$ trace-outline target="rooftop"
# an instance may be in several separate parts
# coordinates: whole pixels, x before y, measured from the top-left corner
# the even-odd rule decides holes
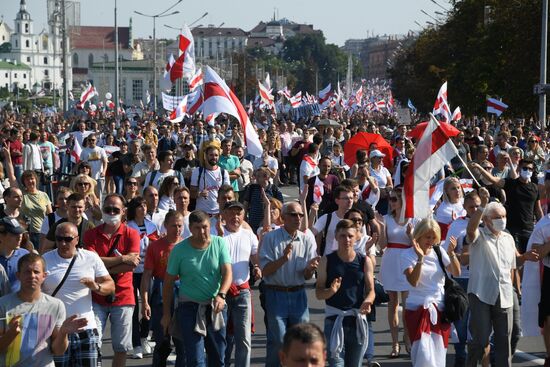
[[[239,28],[223,27],[222,28],[216,27],[201,27],[195,28],[191,31],[194,37],[200,36],[198,37],[226,36],[224,37],[233,36],[247,36],[247,32]]]
[[[71,47],[78,49],[114,49],[115,45],[115,38],[114,27],[98,26],[79,26],[77,27],[71,27],[70,36],[71,34]],[[119,48],[124,49],[129,49],[130,35],[130,27],[118,27],[118,38]]]
[[[5,60],[0,60],[0,69],[5,70],[31,70],[30,66],[20,63],[19,62],[15,63],[11,61],[9,62]]]

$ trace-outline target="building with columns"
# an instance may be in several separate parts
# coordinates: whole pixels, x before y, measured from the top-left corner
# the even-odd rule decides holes
[[[42,90],[49,91],[56,90],[61,93],[63,84],[62,67],[62,49],[60,1],[56,3],[57,7],[48,20],[48,29],[44,29],[38,32],[34,29],[34,24],[31,15],[28,11],[26,1],[20,0],[20,9],[16,16],[8,45],[4,44],[0,49],[0,59],[7,60],[14,65],[27,65],[30,69],[28,77],[28,83],[18,83],[18,87],[22,89],[24,84],[27,90]],[[68,85],[72,87],[72,76],[70,72],[70,57],[68,63]],[[12,91],[15,85],[10,85]]]

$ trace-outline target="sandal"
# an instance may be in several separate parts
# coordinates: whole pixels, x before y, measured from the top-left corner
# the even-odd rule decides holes
[[[392,350],[389,357],[390,358],[394,359],[395,358],[399,358],[400,352],[400,345],[399,343],[395,343],[392,348]]]

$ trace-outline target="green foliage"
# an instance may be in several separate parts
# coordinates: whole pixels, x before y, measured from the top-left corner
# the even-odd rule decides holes
[[[540,37],[541,21],[541,0],[464,0],[455,2],[444,25],[424,29],[419,35],[416,41],[399,53],[390,72],[393,81],[395,96],[404,103],[410,97],[421,111],[430,111],[442,81],[448,80],[449,101],[452,107],[460,105],[463,113],[470,114],[484,113],[486,108],[485,95],[498,96],[511,107],[506,112],[511,115],[529,114],[536,110],[538,98],[533,95],[533,85],[538,82],[539,74]],[[485,9],[486,5],[492,7],[488,18]]]

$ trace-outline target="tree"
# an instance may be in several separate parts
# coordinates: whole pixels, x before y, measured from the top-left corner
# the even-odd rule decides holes
[[[501,97],[510,107],[507,112],[514,115],[531,113],[536,109],[537,97],[532,94],[533,86],[538,81],[539,65],[541,0],[487,0],[482,2],[475,0],[453,1],[453,6],[445,23],[439,26],[424,29],[413,43],[398,54],[393,66],[390,70],[396,98],[404,102],[410,97],[421,110],[431,110],[438,89],[444,80],[448,81],[449,101],[452,106],[460,105],[463,112],[467,114],[485,113],[485,95]]]

